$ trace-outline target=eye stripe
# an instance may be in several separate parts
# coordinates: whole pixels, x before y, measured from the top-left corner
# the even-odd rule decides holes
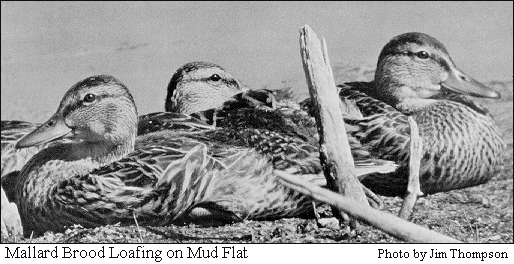
[[[404,55],[412,57],[417,57],[417,53],[419,52],[404,51],[406,52],[392,52],[384,55]],[[430,54],[428,54],[429,56],[429,58],[434,58],[434,56]]]
[[[76,110],[81,107],[90,105],[90,103],[85,103],[83,99],[79,100],[77,100],[72,103],[69,103],[63,110],[63,115],[65,116]],[[103,94],[95,94],[95,101],[100,101],[105,98],[108,97],[114,97],[113,95]]]
[[[430,58],[436,62],[447,71],[450,71],[451,68],[450,65],[444,58],[432,55],[433,54],[429,54],[429,58]],[[394,55],[402,55],[412,57],[417,57],[416,53],[414,52],[406,51],[404,52],[393,52],[386,54],[385,55],[385,56]]]
[[[218,82],[220,82],[220,81],[227,85],[239,86],[236,80],[232,79],[221,78]],[[210,77],[206,78],[202,78],[197,80],[192,80],[191,82],[197,81],[208,82],[213,82]]]

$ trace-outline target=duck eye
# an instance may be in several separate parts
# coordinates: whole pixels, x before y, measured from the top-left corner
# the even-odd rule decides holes
[[[424,51],[420,51],[416,53],[416,56],[422,59],[426,59],[430,57],[429,56],[428,52]]]
[[[222,78],[217,74],[213,74],[210,78],[210,80],[214,81],[218,81]]]
[[[93,94],[86,94],[84,97],[83,101],[88,103],[92,103],[95,99],[95,95]]]

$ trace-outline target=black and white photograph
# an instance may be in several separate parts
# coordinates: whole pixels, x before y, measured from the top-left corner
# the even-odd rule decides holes
[[[208,244],[186,250],[168,248],[159,258],[217,258],[250,259],[258,254],[251,244],[329,244],[339,251],[340,244],[378,244],[366,258],[372,261],[384,258],[419,258],[415,249],[403,255],[388,247],[417,243],[513,244],[513,2],[188,2],[29,2],[1,1],[1,125],[2,243],[11,244],[0,251],[3,259],[62,257],[96,259],[102,254],[123,258],[147,258],[160,262],[150,244]],[[424,249],[427,259],[462,259],[506,261],[514,252],[499,247]],[[294,246],[288,254],[315,254]],[[87,244],[92,250],[58,244]],[[131,249],[108,247],[104,244],[124,244]],[[19,244],[36,243],[34,247]]]

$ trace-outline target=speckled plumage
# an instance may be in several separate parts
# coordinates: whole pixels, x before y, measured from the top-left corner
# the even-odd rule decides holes
[[[472,186],[486,182],[501,168],[503,144],[500,132],[489,115],[485,113],[481,113],[462,103],[468,100],[450,95],[451,99],[438,101],[422,111],[413,114],[423,140],[423,155],[420,174],[421,191],[425,194],[429,194]],[[381,158],[395,161],[400,166],[396,172],[388,174],[372,174],[360,181],[373,191],[379,194],[391,196],[402,196],[406,189],[409,172],[409,165],[410,128],[407,120],[408,116],[390,106],[363,93],[351,86],[341,86],[340,96],[346,100],[354,102],[362,111],[364,118],[355,120],[345,119],[349,124],[356,127],[352,133],[354,137],[359,139],[363,145],[369,146],[371,151]]]
[[[382,174],[375,173],[361,178],[363,183],[376,193],[389,196],[403,196],[406,190],[409,171],[408,165],[409,161],[410,129],[407,120],[408,115],[415,116],[425,145],[421,171],[421,191],[426,194],[457,189],[484,183],[498,171],[502,164],[503,140],[487,109],[463,95],[495,98],[500,98],[498,93],[476,81],[458,69],[442,43],[429,35],[421,33],[406,33],[395,37],[385,45],[379,57],[375,80],[369,84],[362,81],[339,86],[341,99],[346,102],[344,116],[352,153],[356,160],[374,158],[394,161],[400,166],[395,172]],[[233,138],[240,138],[281,162],[294,163],[298,156],[287,156],[289,146],[297,146],[290,152],[301,156],[303,146],[308,146],[309,151],[313,151],[317,145],[317,136],[314,122],[296,109],[288,107],[271,110],[244,107],[226,110],[222,107],[214,118],[216,126],[232,129]],[[212,97],[212,93],[189,92],[183,88],[180,94],[192,97],[202,97],[206,100]],[[208,110],[206,108],[194,107],[189,110],[195,112]],[[317,168],[313,162],[301,167],[308,169]],[[299,104],[305,109],[309,105],[308,100]],[[204,67],[224,69],[218,66],[210,64]],[[167,107],[174,104],[170,101],[166,101]],[[188,72],[193,74],[198,67]],[[289,138],[296,139],[292,144]],[[361,165],[356,161],[356,168]],[[229,102],[229,107],[235,103]]]
[[[28,147],[64,137],[71,142],[51,145],[37,153],[22,169],[14,187],[15,201],[19,208],[26,236],[31,233],[40,234],[48,230],[61,231],[67,226],[78,224],[87,227],[118,223],[133,224],[135,217],[140,225],[165,225],[177,221],[195,221],[204,219],[207,211],[207,219],[227,222],[248,219],[270,219],[304,214],[311,207],[309,199],[280,185],[273,173],[273,167],[268,158],[249,148],[223,144],[210,136],[212,129],[203,129],[204,124],[182,115],[172,114],[153,115],[149,118],[165,118],[168,129],[145,134],[136,138],[138,119],[129,91],[118,81],[111,76],[94,76],[76,84],[66,95],[55,115],[43,125],[17,142],[17,147]],[[298,174],[302,178],[324,185],[324,177],[318,175]],[[168,125],[173,123],[175,128],[188,127],[182,132],[172,129]],[[197,130],[191,131],[189,124],[201,125]],[[107,106],[111,112],[98,118]],[[156,123],[146,120],[144,124],[151,126]],[[91,79],[101,79],[92,84]],[[202,210],[201,214],[196,213],[198,209]]]
[[[199,117],[210,123],[215,124],[218,130],[209,133],[217,135],[212,138],[224,139],[227,144],[234,144],[253,148],[271,159],[275,167],[281,169],[293,167],[304,173],[323,173],[319,160],[319,146],[316,126],[313,118],[298,106],[294,107],[286,106],[282,101],[279,107],[273,97],[273,92],[265,89],[259,90],[248,90],[241,93],[234,83],[229,80],[234,78],[221,67],[210,63],[202,63],[192,62],[183,66],[175,72],[168,88],[168,94],[176,93],[196,101],[212,101],[207,105],[186,105],[191,114]],[[375,158],[358,140],[351,138],[352,152],[355,157],[356,174],[360,176],[372,172],[390,172],[396,169],[395,163]],[[218,81],[228,87],[219,89],[209,81],[209,77],[213,72],[222,76],[229,76],[227,82],[222,79]],[[167,111],[175,111],[182,112],[176,106],[177,102],[167,100],[165,106]],[[196,79],[194,83],[181,84],[184,79]],[[231,93],[220,95],[226,91],[239,91],[235,94]],[[210,105],[218,105],[213,110]],[[185,71],[180,69],[190,69]],[[171,91],[169,87],[174,87]]]
[[[349,129],[350,133],[380,158],[394,161],[400,166],[397,171],[387,174],[373,174],[365,177],[361,182],[376,193],[389,196],[402,196],[406,190],[409,172],[409,158],[410,130],[407,119],[409,115],[413,116],[418,125],[423,142],[423,155],[420,174],[421,191],[425,194],[429,194],[467,187],[485,183],[499,171],[503,163],[504,143],[498,128],[486,108],[463,95],[494,98],[501,97],[498,93],[476,81],[458,70],[443,44],[434,38],[422,33],[405,33],[394,38],[384,47],[379,57],[375,80],[369,83],[357,82],[339,86],[341,99],[356,106],[361,112],[362,118],[346,117],[346,122],[354,129]],[[303,106],[308,106],[309,102],[304,102]]]
[[[40,124],[21,121],[13,120],[11,121],[1,121],[1,148],[2,154],[1,163],[2,161],[1,173],[2,177],[14,172],[20,171],[24,165],[31,157],[42,149],[51,144],[66,142],[66,140],[54,141],[49,143],[22,149],[15,149],[14,146],[17,141],[37,128]],[[177,133],[188,132],[193,132],[213,129],[215,128],[202,121],[187,115],[177,113],[159,112],[148,114],[139,117],[138,128],[138,135],[141,135],[166,129]]]
[[[38,233],[49,230],[60,231],[66,226],[77,224],[87,227],[118,223],[134,225],[134,215],[140,225],[167,225],[189,217],[189,221],[196,222],[187,214],[195,208],[205,208],[214,212],[219,211],[223,219],[217,219],[217,214],[212,220],[229,222],[247,219],[271,219],[304,214],[308,209],[308,199],[279,185],[272,173],[273,168],[267,159],[247,149],[229,148],[215,148],[202,142],[161,132],[161,135],[152,135],[154,144],[149,144],[143,138],[136,141],[136,151],[113,163],[93,170],[76,170],[73,163],[58,162],[53,154],[51,164],[46,173],[39,173],[40,178],[61,178],[52,185],[46,180],[26,183],[22,192],[25,196],[17,199],[28,199],[30,203],[20,207],[24,228]],[[94,163],[87,160],[80,160],[81,166],[88,162],[94,169]],[[69,178],[68,173],[78,174]],[[32,170],[30,164],[27,169]]]

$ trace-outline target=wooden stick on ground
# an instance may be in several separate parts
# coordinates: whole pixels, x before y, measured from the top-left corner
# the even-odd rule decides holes
[[[423,195],[420,189],[419,175],[420,169],[420,165],[422,157],[422,142],[419,133],[418,127],[413,117],[409,117],[408,120],[410,127],[411,132],[410,155],[409,166],[410,170],[409,179],[406,195],[402,204],[402,207],[399,213],[399,216],[404,219],[408,219],[410,216],[418,198]]]
[[[300,43],[302,60],[311,98],[313,103],[313,108],[318,110],[315,115],[318,131],[320,138],[320,160],[327,180],[327,184],[330,189],[356,201],[363,207],[369,207],[363,190],[360,183],[354,173],[354,164],[346,134],[341,112],[340,101],[334,81],[326,47],[324,39],[323,40],[323,49],[317,36],[309,26],[306,25],[300,29]],[[337,214],[338,210],[332,210]],[[342,212],[339,216],[344,215]],[[351,224],[355,225],[355,221]]]
[[[314,184],[304,181],[293,175],[282,171],[275,170],[274,172],[280,179],[284,185],[303,194],[308,195],[317,200],[328,204],[346,212],[352,216],[381,230],[395,237],[404,241],[416,243],[463,243],[460,241],[409,222],[392,214],[375,209],[368,206],[364,207],[359,203],[351,199],[342,196],[338,194],[322,188]]]

